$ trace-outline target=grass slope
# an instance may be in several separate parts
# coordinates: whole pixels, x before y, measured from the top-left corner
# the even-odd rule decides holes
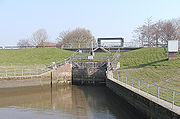
[[[126,74],[135,78],[143,79],[143,80],[154,83],[164,86],[176,89],[176,90],[180,90],[180,58],[179,58],[172,60],[169,61],[167,58],[168,58],[167,49],[161,48],[144,48],[142,49],[136,50],[128,52],[123,53],[122,57],[120,58],[121,68],[120,72]]]
[[[178,91],[180,91],[180,58],[178,57],[177,59],[171,60],[169,62],[168,57],[167,48],[142,48],[142,49],[131,51],[123,53],[120,59],[121,67],[121,69],[117,71],[119,72],[126,75],[127,75],[131,77],[136,78],[155,84],[165,87],[177,90]],[[176,94],[176,99],[180,100],[180,94]],[[172,96],[172,94],[168,94],[166,95]],[[158,90],[156,89],[151,89],[154,90]],[[180,57],[180,54],[178,54],[179,55]]]
[[[52,62],[56,61],[60,61],[64,60],[64,59],[69,57],[69,56],[74,53],[72,51],[68,51],[54,48],[33,48],[29,49],[0,49],[0,65],[8,65],[12,64],[13,65],[26,65],[39,64],[48,65]]]

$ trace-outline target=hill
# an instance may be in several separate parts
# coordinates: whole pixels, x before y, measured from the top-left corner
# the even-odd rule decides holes
[[[34,64],[41,65],[48,65],[52,62],[56,61],[60,61],[64,60],[64,59],[69,57],[70,55],[74,53],[75,52],[63,50],[55,48],[31,48],[29,49],[0,49],[0,65],[36,65]]]

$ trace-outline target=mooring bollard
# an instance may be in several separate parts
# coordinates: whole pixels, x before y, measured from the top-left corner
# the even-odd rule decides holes
[[[52,89],[52,71],[51,73],[51,82],[50,83]]]

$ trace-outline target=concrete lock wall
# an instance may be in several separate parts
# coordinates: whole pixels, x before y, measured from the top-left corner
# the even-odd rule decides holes
[[[82,84],[80,85],[85,84],[85,85],[88,84],[102,84],[104,83],[105,85],[106,76],[107,62],[103,62],[89,61],[73,61],[72,64],[72,84]]]
[[[67,63],[63,65],[58,67],[57,70],[53,71],[53,78],[55,81],[55,83],[64,83],[71,84],[72,76],[72,64],[71,63]]]
[[[178,109],[171,110],[171,108],[164,106],[167,105],[162,103],[169,103],[165,101],[160,99],[153,99],[154,97],[150,95],[144,94],[143,95],[143,91],[139,90],[140,91],[134,91],[137,89],[133,89],[134,87],[122,85],[120,81],[113,79],[111,71],[107,71],[107,67],[108,63],[107,62],[79,61],[73,61],[72,64],[66,64],[58,68],[57,71],[58,80],[63,82],[72,81],[72,84],[81,85],[101,84],[105,85],[109,88],[115,93],[126,100],[127,102],[133,106],[143,114],[141,115],[146,115],[148,119],[180,119],[180,115],[176,111],[179,110],[179,106]]]
[[[179,115],[168,109],[158,104],[147,98],[143,97],[143,96],[136,93],[130,90],[125,87],[124,87],[118,83],[114,81],[110,78],[109,77],[106,81],[106,86],[112,90],[115,93],[126,100],[127,101],[137,109],[144,115],[149,119],[180,119],[180,115]]]

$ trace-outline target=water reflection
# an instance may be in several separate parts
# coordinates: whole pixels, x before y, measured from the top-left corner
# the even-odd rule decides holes
[[[47,86],[39,87],[41,86],[31,87],[18,88],[6,89],[0,89],[0,112],[1,118],[6,119],[16,118],[19,119],[24,119],[24,117],[27,119],[37,118],[40,119],[51,119],[49,118],[59,119],[63,118],[64,119],[140,119],[140,113],[138,112],[131,106],[126,102],[115,95],[109,89],[105,87],[101,87],[73,86],[69,85],[67,86],[56,86],[52,89]]]

